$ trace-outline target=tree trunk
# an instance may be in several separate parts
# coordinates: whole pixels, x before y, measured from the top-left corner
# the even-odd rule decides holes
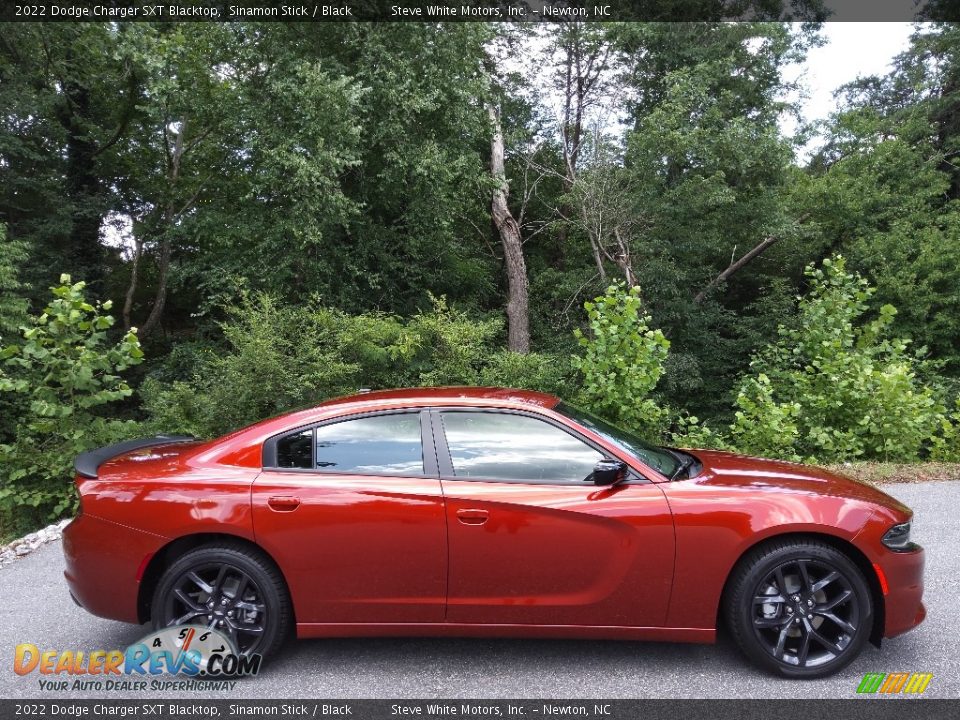
[[[131,275],[130,282],[125,297],[123,312],[124,329],[128,331],[131,329],[131,315],[134,298],[138,284],[139,264],[141,258],[143,247],[143,240],[134,238],[135,246],[131,267]]]
[[[159,323],[164,308],[167,292],[168,275],[171,256],[171,233],[178,214],[172,199],[166,205],[163,216],[163,228],[160,241],[160,255],[158,265],[158,286],[153,305],[147,319],[139,329],[139,337],[145,337],[153,331]],[[170,194],[172,197],[179,180],[181,160],[185,151],[184,138],[187,128],[187,120],[183,119],[173,147],[168,154],[167,178]],[[163,132],[168,132],[165,125]]]
[[[508,300],[506,309],[508,321],[508,349],[515,352],[526,353],[530,350],[528,295],[528,285],[520,229],[509,209],[508,202],[509,187],[506,180],[504,164],[504,142],[499,112],[491,105],[488,110],[493,130],[491,141],[491,175],[496,184],[492,194],[491,210],[493,222],[500,236],[503,249],[508,283]]]

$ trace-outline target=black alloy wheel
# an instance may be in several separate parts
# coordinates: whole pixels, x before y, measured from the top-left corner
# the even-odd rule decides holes
[[[229,638],[238,653],[244,655],[258,653],[265,656],[275,651],[285,639],[291,623],[290,605],[284,581],[275,567],[257,552],[241,544],[219,546],[206,546],[188,552],[173,563],[162,576],[154,595],[152,610],[153,622],[156,629],[181,625],[193,625],[216,630]]]
[[[727,599],[727,618],[735,640],[746,655],[762,666],[790,677],[822,677],[841,669],[858,655],[872,628],[872,606],[870,592],[860,570],[843,554],[831,546],[814,541],[771,544],[749,555],[735,572]]]

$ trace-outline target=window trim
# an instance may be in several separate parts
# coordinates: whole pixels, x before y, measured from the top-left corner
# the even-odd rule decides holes
[[[564,432],[583,443],[600,454],[603,458],[619,460],[599,444],[557,419],[534,412],[518,409],[508,408],[459,406],[431,408],[429,414],[434,437],[434,446],[438,462],[439,478],[444,481],[497,483],[592,488],[601,487],[592,485],[581,480],[558,481],[550,480],[512,479],[481,477],[462,477],[455,475],[451,456],[441,416],[445,413],[465,413],[511,415],[520,415],[544,422]],[[644,484],[651,484],[650,480],[640,474],[627,464],[628,478],[617,485]]]
[[[429,412],[426,408],[412,407],[362,412],[337,416],[320,421],[301,425],[271,436],[264,441],[261,452],[261,470],[273,472],[335,476],[344,476],[398,478],[426,478],[435,479],[439,477],[437,457]],[[316,446],[316,429],[322,427],[372,417],[395,415],[416,415],[419,422],[422,457],[424,473],[419,474],[415,473],[399,474],[374,474],[363,472],[332,470],[317,467]],[[278,467],[277,462],[277,445],[283,438],[301,433],[307,430],[312,432],[312,468],[300,468]]]

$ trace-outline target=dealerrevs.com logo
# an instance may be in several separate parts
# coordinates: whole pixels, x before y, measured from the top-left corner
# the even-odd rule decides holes
[[[150,634],[123,650],[40,650],[35,644],[23,643],[15,646],[14,673],[23,676],[38,673],[40,690],[49,691],[69,691],[82,690],[101,691],[198,690],[231,689],[235,683],[231,678],[258,674],[262,658],[259,654],[239,655],[228,638],[216,630],[193,626],[173,626]],[[184,679],[164,679],[160,676],[178,676]]]
[[[856,693],[867,694],[879,693],[884,694],[909,694],[916,695],[924,693],[933,678],[932,673],[868,673],[864,675],[857,689]]]

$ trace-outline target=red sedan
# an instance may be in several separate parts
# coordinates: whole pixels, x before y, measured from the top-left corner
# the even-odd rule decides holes
[[[270,654],[294,630],[298,637],[413,635],[596,638],[713,643],[719,623],[726,623],[740,649],[759,666],[791,677],[818,677],[838,670],[855,658],[867,641],[900,635],[923,621],[923,550],[909,540],[912,511],[881,491],[814,467],[710,451],[689,451],[655,446],[546,394],[491,388],[443,388],[362,393],[261,422],[208,443],[170,435],[116,445],[79,456],[76,463],[81,512],[64,533],[67,579],[74,599],[93,614],[133,623],[196,624],[223,630],[243,653]]]

